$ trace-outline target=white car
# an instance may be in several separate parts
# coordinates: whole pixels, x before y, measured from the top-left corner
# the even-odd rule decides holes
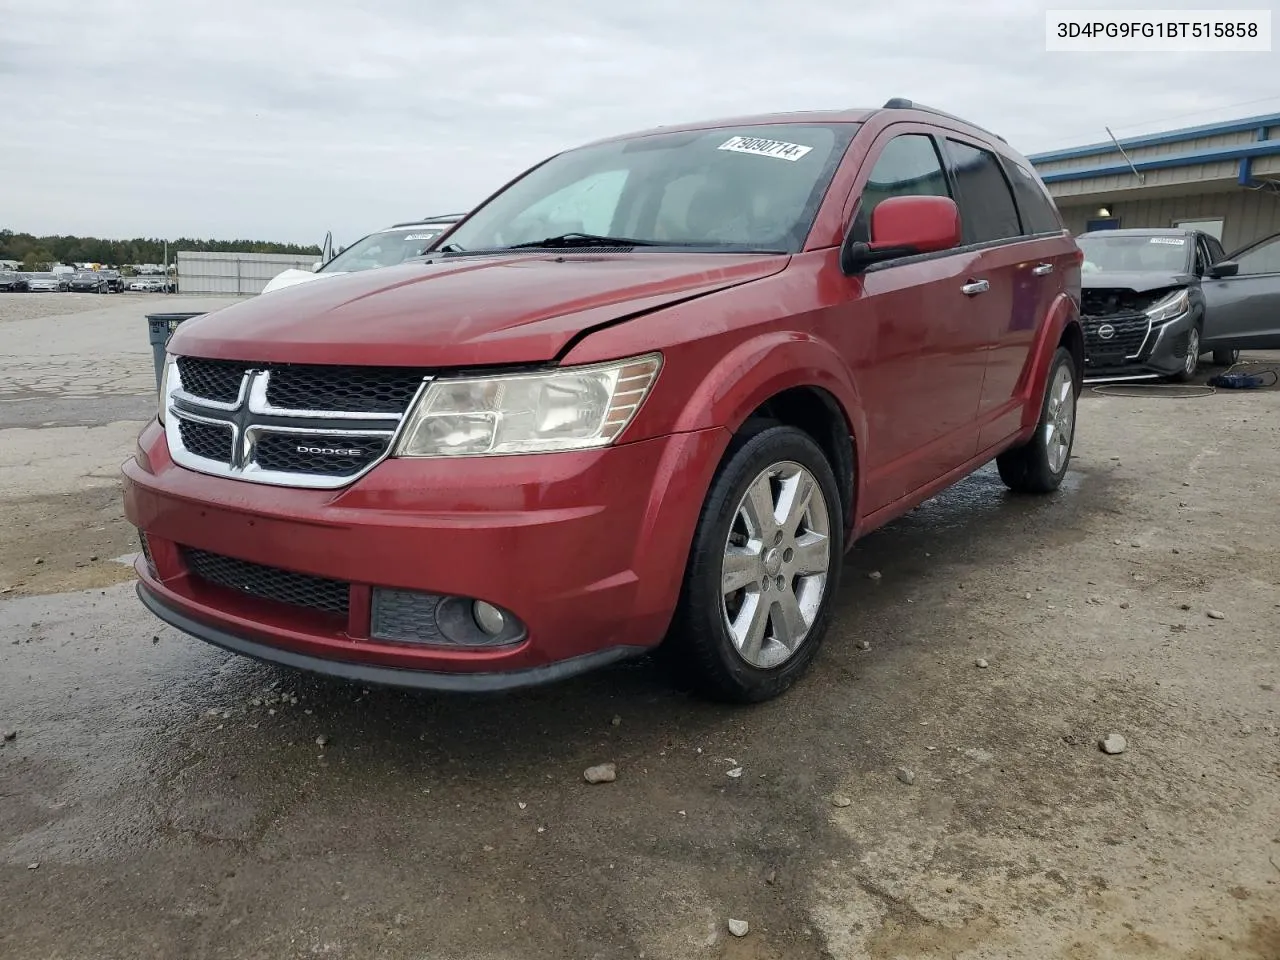
[[[318,262],[311,271],[296,269],[286,270],[272,278],[261,292],[266,293],[318,279],[398,264],[410,258],[422,255],[435,240],[456,223],[463,219],[464,214],[448,214],[394,225],[366,236],[326,262]]]

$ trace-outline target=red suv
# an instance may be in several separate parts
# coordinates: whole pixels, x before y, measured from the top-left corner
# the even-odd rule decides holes
[[[200,639],[263,660],[368,683],[451,690],[494,690],[554,680],[663,646],[710,697],[753,702],[779,694],[809,666],[826,631],[844,553],[854,538],[891,520],[994,458],[1011,489],[1044,494],[1059,486],[1070,457],[1083,359],[1078,310],[1081,256],[1033,169],[1000,138],[942,112],[896,100],[877,110],[789,114],[667,128],[600,142],[554,156],[499,190],[415,262],[298,287],[185,322],[170,342],[157,417],[124,467],[126,514],[142,533],[139,596],[159,618]]]

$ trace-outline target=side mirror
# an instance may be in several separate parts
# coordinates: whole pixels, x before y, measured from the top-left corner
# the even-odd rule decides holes
[[[1234,261],[1221,261],[1212,265],[1209,272],[1210,277],[1216,279],[1227,277],[1236,276],[1239,271],[1239,264]]]
[[[872,214],[870,243],[847,240],[841,252],[841,267],[847,273],[853,273],[873,263],[898,257],[937,252],[953,248],[960,244],[962,236],[959,208],[951,198],[932,196],[899,196],[887,198],[877,205]]]
[[[323,265],[324,262],[318,261],[313,263],[312,272],[319,272]]]

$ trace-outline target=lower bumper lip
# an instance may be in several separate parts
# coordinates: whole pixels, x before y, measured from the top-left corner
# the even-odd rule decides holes
[[[221,648],[265,662],[354,682],[409,689],[449,692],[503,692],[556,682],[644,654],[646,648],[618,646],[533,668],[500,672],[448,673],[398,668],[317,657],[268,645],[194,619],[166,603],[140,582],[135,589],[142,603],[162,621],[190,635]]]

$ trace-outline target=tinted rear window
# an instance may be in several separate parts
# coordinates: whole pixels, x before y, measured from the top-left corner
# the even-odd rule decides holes
[[[1023,234],[1057,233],[1063,229],[1056,207],[1041,185],[1034,173],[1012,160],[1004,157],[1004,165],[1010,181],[1021,219]]]
[[[978,243],[1016,237],[1021,234],[1018,211],[1008,184],[994,153],[947,138],[946,146],[956,183],[966,243]]]

